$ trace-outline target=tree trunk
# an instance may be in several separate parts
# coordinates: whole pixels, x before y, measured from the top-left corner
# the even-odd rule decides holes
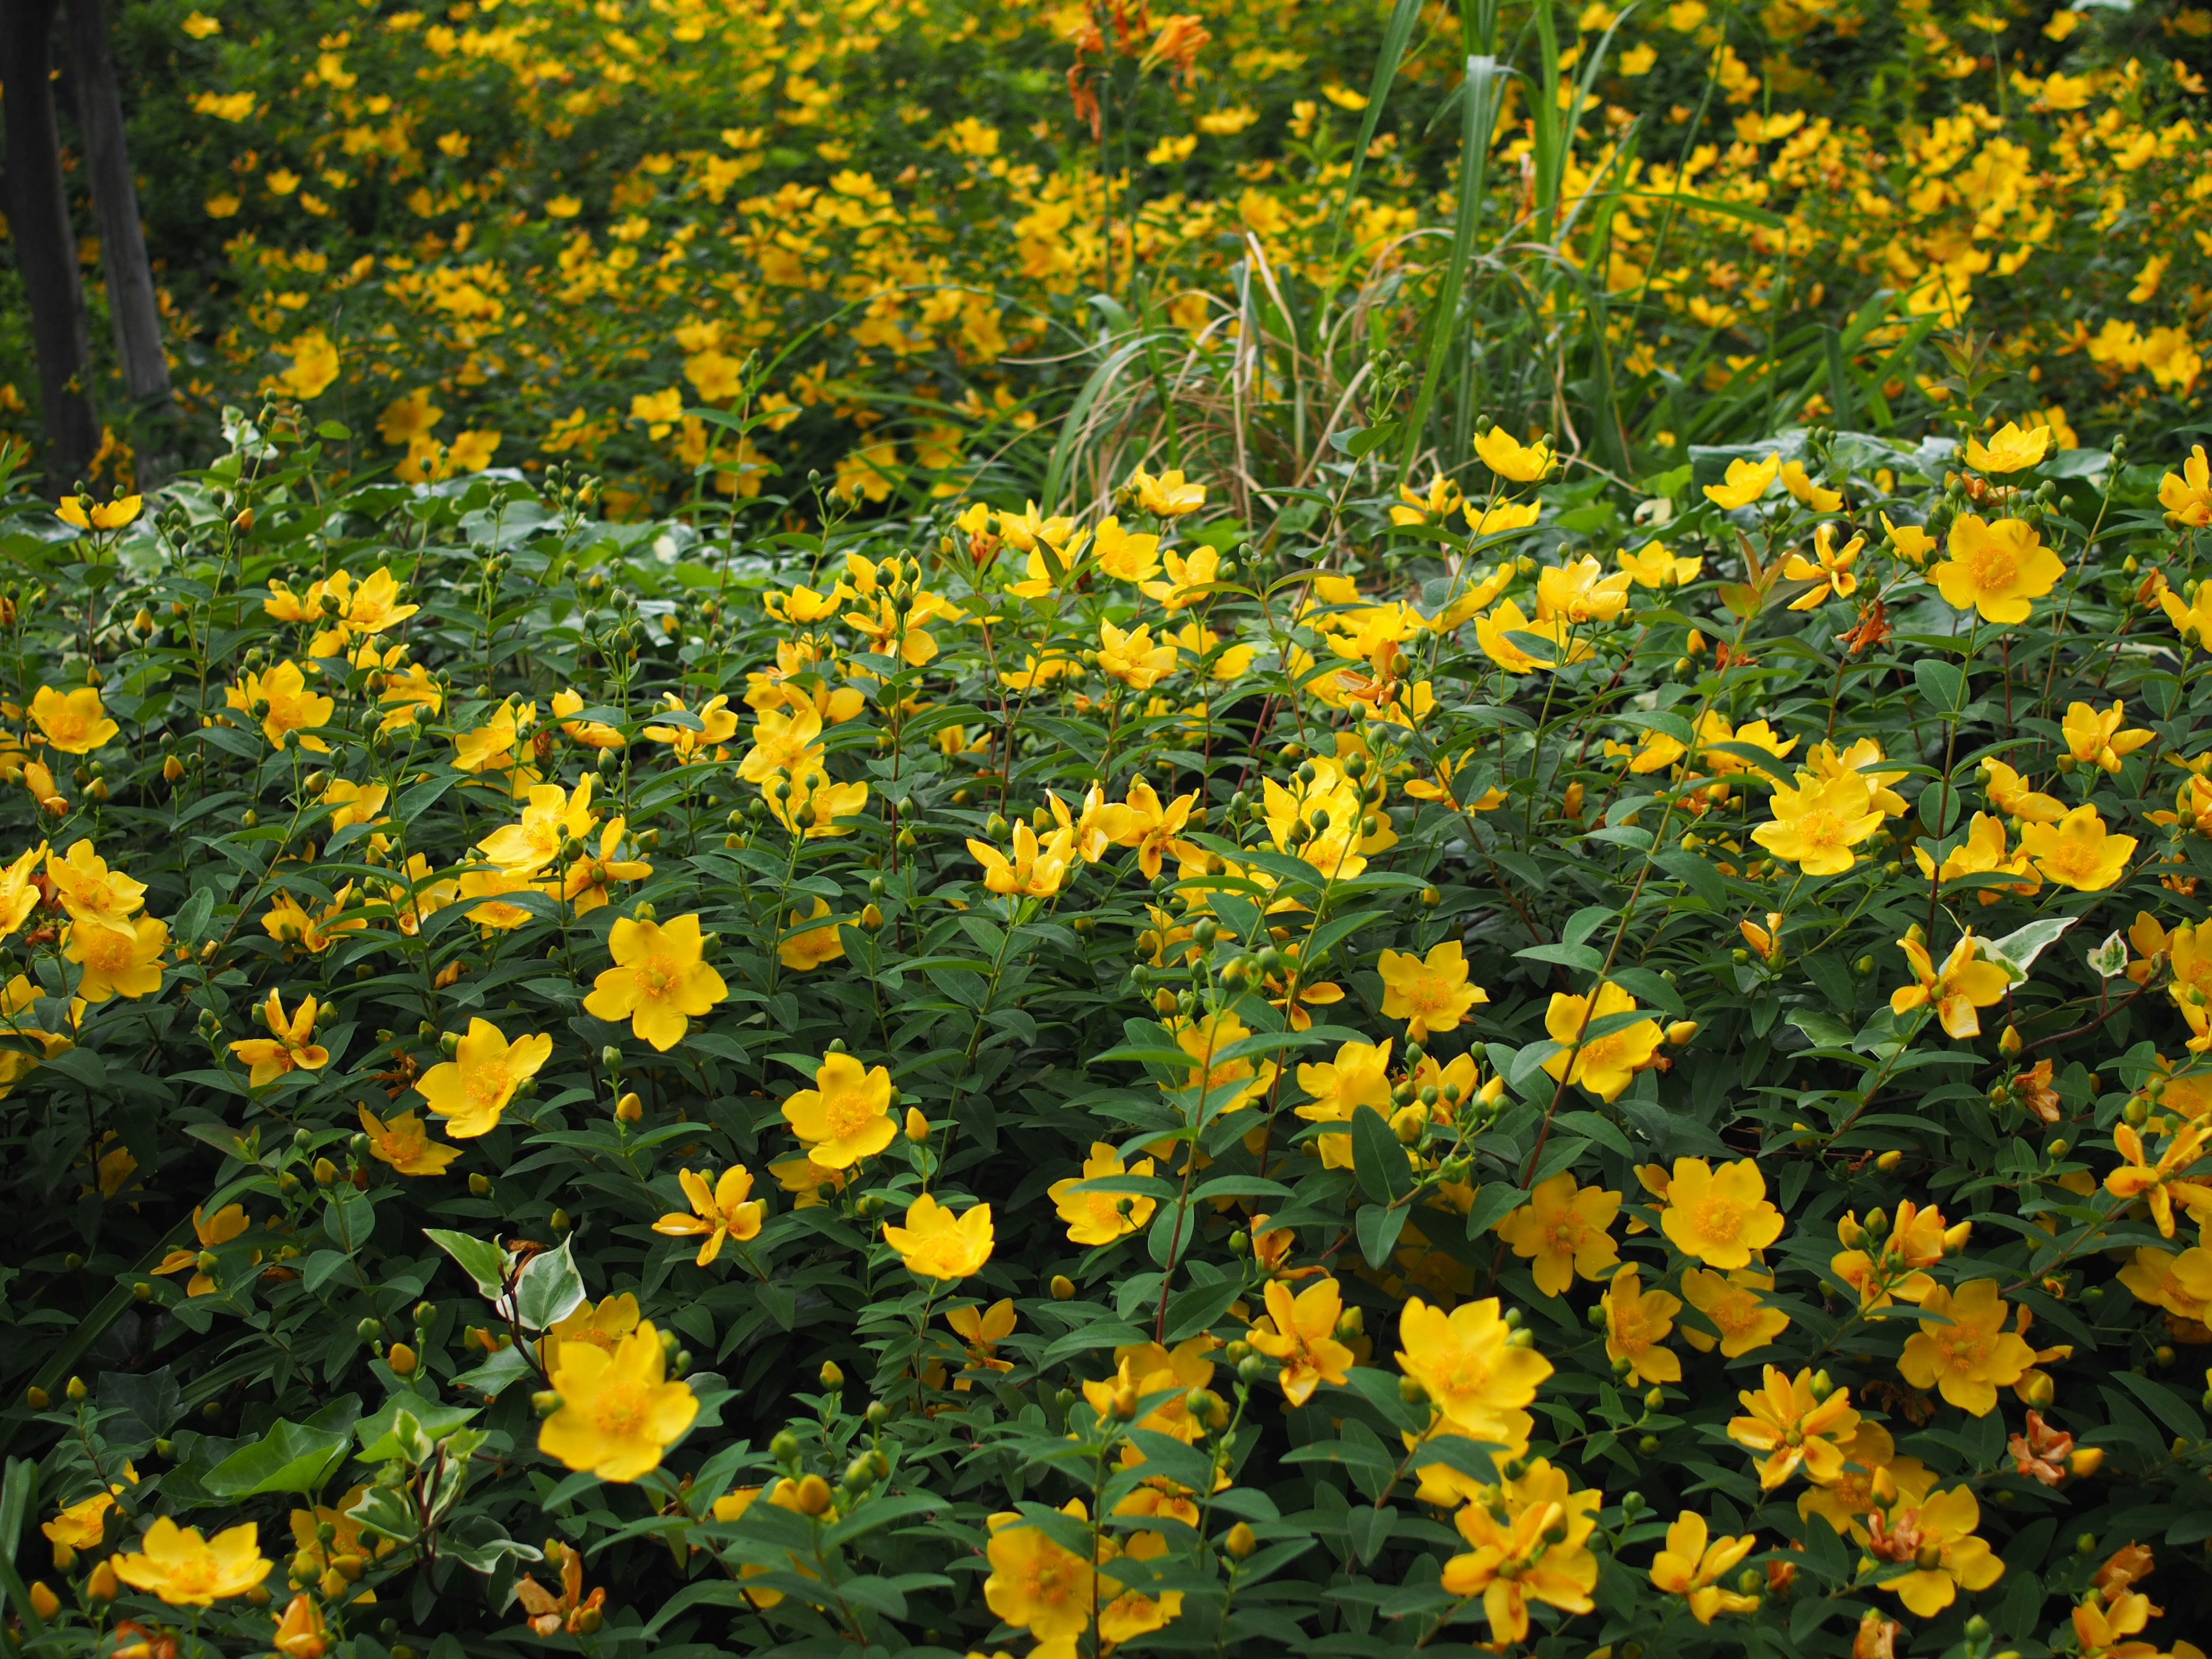
[[[78,124],[86,149],[118,356],[131,399],[147,414],[163,412],[171,401],[171,386],[162,341],[160,315],[142,228],[120,100],[101,0],[70,0],[74,84]]]
[[[11,234],[23,277],[40,369],[42,415],[46,439],[45,488],[54,497],[73,488],[88,470],[96,453],[99,432],[91,398],[88,327],[78,276],[76,242],[69,216],[50,78],[50,42],[58,0],[0,0],[0,105],[3,105],[7,146],[6,182]]]

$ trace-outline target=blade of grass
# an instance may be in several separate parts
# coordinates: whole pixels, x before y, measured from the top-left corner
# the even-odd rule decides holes
[[[1463,84],[1462,146],[1454,233],[1444,279],[1432,298],[1427,325],[1426,360],[1399,465],[1401,483],[1419,453],[1449,351],[1462,326],[1467,275],[1481,212],[1500,68],[1495,58],[1468,58]]]
[[[1332,221],[1325,268],[1333,268],[1352,204],[1357,194],[1368,152],[1390,89],[1420,14],[1420,0],[1396,0],[1384,32],[1384,36],[1346,183]]]

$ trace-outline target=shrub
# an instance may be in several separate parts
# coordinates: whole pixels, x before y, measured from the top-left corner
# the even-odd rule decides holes
[[[2207,784],[2201,744],[2203,452],[2172,475],[2007,428],[1912,447],[1820,428],[1691,462],[1630,491],[1492,429],[1467,486],[1393,492],[1364,434],[1256,529],[1221,516],[1218,476],[1139,470],[1104,516],[948,500],[933,515],[765,535],[597,521],[587,479],[333,486],[320,434],[285,413],[229,420],[230,453],[159,501],[11,508],[8,924],[9,1349],[9,1643],[33,1653],[623,1651],[1384,1651],[2139,1652],[2151,1570],[2170,1633],[2205,1628],[2205,1134]]]

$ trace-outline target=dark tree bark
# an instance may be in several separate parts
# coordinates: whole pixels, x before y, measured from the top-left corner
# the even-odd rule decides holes
[[[4,105],[7,194],[11,233],[25,286],[39,363],[42,414],[46,438],[45,485],[50,496],[70,490],[88,470],[98,448],[99,428],[92,402],[88,325],[78,274],[77,247],[68,210],[50,76],[52,33],[58,0],[0,0],[0,105]]]
[[[123,112],[101,0],[70,0],[73,79],[78,124],[86,149],[116,346],[129,396],[143,413],[166,413],[172,396],[156,297],[143,236],[133,174],[127,149]]]

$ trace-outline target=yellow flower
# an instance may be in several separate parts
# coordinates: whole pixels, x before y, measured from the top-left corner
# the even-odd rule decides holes
[[[1473,1553],[1453,1557],[1444,1564],[1441,1583],[1447,1593],[1463,1598],[1480,1595],[1493,1645],[1499,1650],[1526,1639],[1529,1630],[1528,1604],[1537,1601],[1573,1614],[1589,1612],[1600,1567],[1587,1546],[1603,1495],[1595,1489],[1572,1492],[1565,1473],[1540,1457],[1516,1480],[1504,1483],[1459,1509],[1454,1522]]]
[[[1440,474],[1432,478],[1425,494],[1418,494],[1401,482],[1398,488],[1401,504],[1389,508],[1393,526],[1411,526],[1442,521],[1461,505],[1461,494],[1456,483]]]
[[[1632,1263],[1620,1267],[1612,1278],[1603,1298],[1607,1358],[1616,1364],[1627,1361],[1626,1381],[1632,1386],[1680,1382],[1682,1373],[1679,1356],[1663,1345],[1673,1327],[1673,1316],[1680,1310],[1682,1303],[1672,1295],[1656,1289],[1644,1292],[1640,1285],[1640,1267]]]
[[[1754,1534],[1710,1539],[1707,1520],[1686,1509],[1668,1528],[1663,1549],[1656,1556],[1650,1571],[1650,1583],[1662,1593],[1684,1596],[1692,1613],[1700,1624],[1709,1626],[1716,1614],[1751,1613],[1759,1608],[1759,1597],[1722,1589],[1717,1581],[1735,1570],[1756,1547]]]
[[[1584,639],[1568,640],[1571,624],[1561,617],[1536,622],[1525,617],[1516,602],[1508,599],[1497,605],[1488,615],[1476,618],[1477,643],[1493,662],[1511,674],[1526,674],[1538,668],[1551,669],[1583,659],[1591,655],[1591,647]],[[1531,635],[1551,643],[1549,657],[1538,658],[1512,639],[1511,635]]]
[[[328,1049],[311,1040],[319,1010],[317,1000],[311,994],[302,999],[289,1018],[283,1011],[279,992],[272,988],[263,1008],[264,1022],[270,1035],[265,1038],[235,1041],[229,1045],[230,1051],[250,1067],[249,1087],[259,1088],[295,1070],[319,1071],[330,1062]]]
[[[112,1557],[112,1571],[123,1583],[155,1595],[170,1606],[210,1607],[217,1600],[245,1595],[262,1584],[274,1569],[258,1550],[258,1526],[251,1522],[204,1538],[197,1528],[179,1528],[169,1516],[157,1516],[141,1540],[139,1550]]]
[[[1334,1338],[1342,1311],[1340,1292],[1335,1279],[1323,1276],[1294,1297],[1281,1279],[1269,1279],[1264,1293],[1268,1316],[1252,1328],[1249,1339],[1255,1350],[1281,1363],[1278,1380],[1290,1406],[1304,1406],[1322,1382],[1342,1385],[1356,1357],[1351,1349]]]
[[[1024,821],[1014,824],[1011,855],[973,837],[967,840],[968,849],[984,867],[985,886],[992,893],[1011,896],[1048,896],[1058,891],[1074,849],[1072,830],[1058,829],[1041,844],[1029,823]]]
[[[146,886],[118,869],[112,871],[88,838],[70,845],[65,858],[46,854],[45,872],[73,921],[104,926],[124,934],[132,934],[135,926],[131,918],[140,908]]]
[[[502,872],[511,875],[532,876],[556,860],[565,842],[585,840],[597,821],[590,805],[594,778],[588,771],[572,793],[556,784],[533,786],[527,792],[526,803],[517,823],[499,828],[476,842],[476,849]]]
[[[1553,1366],[1532,1346],[1516,1344],[1514,1329],[1504,1322],[1497,1297],[1462,1303],[1448,1314],[1415,1297],[1408,1298],[1400,1321],[1397,1361],[1403,1373],[1421,1385],[1432,1406],[1466,1433],[1485,1438],[1506,1438],[1504,1416],[1530,1404],[1539,1386],[1553,1373]]]
[[[699,726],[650,725],[641,729],[643,737],[671,745],[680,765],[721,757],[715,750],[736,734],[738,716],[727,707],[728,696],[720,694],[707,701],[696,711],[687,711],[681,699],[672,692],[663,694],[664,708],[672,713],[691,713]]]
[[[95,503],[90,496],[81,495],[64,497],[56,509],[58,516],[75,527],[106,530],[125,527],[140,515],[143,499],[138,495],[122,496],[106,504]]]
[[[550,1380],[561,1405],[540,1425],[538,1449],[575,1471],[590,1470],[604,1481],[633,1482],[658,1467],[668,1446],[687,1431],[697,1414],[698,1403],[689,1386],[665,1379],[665,1354],[658,1334],[651,1322],[643,1322],[611,1352],[585,1342],[563,1341]]]
[[[266,739],[273,747],[283,748],[288,733],[300,732],[299,746],[313,752],[328,752],[326,742],[307,733],[306,728],[328,726],[335,707],[332,697],[308,693],[304,673],[299,665],[287,659],[263,673],[246,673],[238,684],[226,689],[226,706],[259,719]]]
[[[2021,828],[2021,846],[2043,876],[2058,884],[2084,891],[2100,891],[2115,885],[2125,872],[2138,843],[2135,837],[2109,833],[2094,805],[2085,803],[2069,811],[2057,825],[2031,823]]]
[[[1587,557],[1541,569],[1538,577],[1538,623],[1563,620],[1571,624],[1613,622],[1625,611],[1633,579],[1625,569],[1606,576],[1597,559]]]
[[[2158,497],[2160,503],[2178,524],[2195,528],[2212,525],[2212,464],[2209,464],[2205,447],[2201,443],[2195,445],[2179,475],[2170,473],[2162,476]],[[2168,615],[2173,615],[2173,607],[2168,605]]]
[[[2037,425],[2025,431],[2015,422],[2008,422],[1992,434],[1986,447],[1977,437],[1969,436],[1966,449],[1966,465],[1985,474],[2006,474],[2033,467],[2042,462],[2052,434],[2049,425]]]
[[[1070,1193],[1078,1182],[1121,1176],[1151,1176],[1156,1165],[1150,1158],[1127,1167],[1121,1155],[1109,1144],[1093,1142],[1080,1177],[1070,1176],[1054,1182],[1047,1192],[1061,1219],[1066,1223],[1070,1243],[1093,1247],[1111,1243],[1146,1225],[1157,1206],[1157,1200],[1144,1194],[1101,1192]]]
[[[849,1053],[827,1054],[816,1073],[816,1088],[796,1091],[782,1103],[782,1114],[805,1145],[811,1162],[824,1169],[842,1170],[885,1150],[897,1133],[890,1114],[893,1091],[888,1068],[881,1065],[865,1069]]]
[[[550,702],[551,712],[561,722],[561,729],[567,736],[596,750],[625,748],[627,740],[616,728],[601,722],[568,719],[581,711],[586,705],[584,696],[572,689],[555,693]]]
[[[1995,1279],[1969,1281],[1954,1292],[1939,1285],[1930,1290],[1919,1305],[1925,1318],[1918,1332],[1906,1340],[1898,1363],[1900,1374],[1917,1389],[1937,1388],[1947,1401],[1980,1417],[1996,1407],[1997,1386],[2008,1386],[2035,1362],[2034,1352],[2023,1338],[2004,1328],[2009,1312]]]
[[[992,1570],[982,1585],[987,1605],[1003,1622],[1025,1629],[1042,1644],[1073,1644],[1091,1624],[1095,1604],[1109,1601],[1121,1587],[1118,1582],[1097,1574],[1091,1561],[1060,1546],[1041,1528],[1015,1511],[992,1515],[986,1556]],[[1079,1520],[1088,1519],[1082,1501],[1072,1498],[1063,1511]]]
[[[1139,691],[1147,690],[1175,669],[1179,654],[1171,641],[1154,644],[1148,625],[1125,631],[1109,622],[1102,622],[1097,665],[1103,672]]]
[[[1711,709],[1698,721],[1695,734],[1701,746],[1729,742],[1762,750],[1778,762],[1790,757],[1802,738],[1784,738],[1764,719],[1735,728],[1726,717]],[[1701,747],[1698,762],[1717,776],[1747,775],[1754,769],[1754,763],[1738,756],[1711,747]]]
[[[328,1630],[320,1609],[312,1596],[302,1591],[295,1595],[279,1618],[273,1644],[283,1659],[321,1659],[328,1647]]]
[[[1547,476],[1556,461],[1548,441],[1540,440],[1533,444],[1523,444],[1511,436],[1503,427],[1493,424],[1488,435],[1476,434],[1473,440],[1474,448],[1485,464],[1499,477],[1517,483],[1537,483]]]
[[[1682,586],[1696,580],[1703,568],[1702,556],[1675,556],[1662,544],[1654,541],[1633,554],[1622,550],[1615,552],[1616,563],[1639,587],[1656,588]]]
[[[1928,573],[1947,604],[1958,610],[1975,609],[1984,621],[2012,625],[2028,620],[2032,601],[2046,595],[2066,570],[2063,562],[2041,543],[2036,531],[2023,520],[2007,518],[1989,524],[1975,514],[1962,514],[1954,521],[1948,539],[1947,559]]]
[[[413,1108],[381,1121],[363,1103],[356,1106],[362,1131],[368,1136],[371,1155],[403,1175],[421,1176],[439,1175],[461,1154],[459,1148],[438,1146],[429,1140],[426,1127]]]
[[[1840,550],[1834,547],[1835,526],[1824,521],[1814,528],[1814,558],[1809,562],[1800,554],[1791,553],[1782,572],[1785,580],[1813,581],[1815,585],[1790,603],[1791,611],[1809,611],[1832,597],[1846,599],[1857,590],[1857,577],[1850,568],[1864,544],[1864,536],[1855,536]]]
[[[1093,538],[1092,552],[1099,568],[1112,579],[1136,585],[1154,578],[1161,567],[1158,555],[1158,536],[1124,532],[1116,517],[1108,516],[1099,522]]]
[[[1658,1022],[1647,1018],[1592,1036],[1590,1027],[1612,1017],[1637,1011],[1638,1004],[1627,990],[1606,980],[1592,997],[1554,992],[1547,1010],[1547,1033],[1561,1049],[1542,1063],[1547,1074],[1581,1086],[1609,1103],[1626,1090],[1635,1073],[1649,1066],[1665,1036]]]
[[[1845,1460],[1838,1443],[1848,1439],[1859,1423],[1859,1414],[1850,1407],[1849,1389],[1838,1389],[1815,1401],[1810,1368],[1802,1369],[1794,1380],[1771,1364],[1765,1366],[1762,1389],[1739,1392],[1739,1400],[1749,1415],[1730,1419],[1729,1437],[1764,1456],[1760,1468],[1760,1486],[1768,1492],[1782,1486],[1802,1464],[1809,1480],[1826,1485],[1842,1474]]]
[[[802,584],[787,591],[771,589],[763,595],[763,605],[768,615],[796,626],[804,626],[833,617],[847,596],[841,587],[835,587],[826,595]]]
[[[2180,1200],[2199,1222],[2212,1218],[2212,1182],[2191,1176],[2204,1152],[2207,1128],[2193,1122],[2176,1133],[2154,1166],[2148,1162],[2139,1130],[2124,1121],[2114,1126],[2115,1146],[2125,1163],[2107,1174],[2106,1189],[2124,1202],[2144,1199],[2163,1237],[2174,1237],[2173,1200]],[[2174,1103],[2175,1087],[2169,1085],[2164,1100],[2170,1109]]]
[[[1546,1297],[1559,1297],[1571,1287],[1577,1275],[1596,1283],[1607,1279],[1618,1264],[1618,1247],[1607,1231],[1619,1208],[1622,1194],[1593,1187],[1579,1188],[1571,1172],[1562,1171],[1536,1186],[1528,1200],[1495,1224],[1495,1231],[1519,1258],[1534,1261],[1534,1277],[1538,1291]]]
[[[2124,701],[2116,699],[2109,709],[2100,712],[2089,704],[2077,701],[2069,703],[2061,729],[2073,759],[2081,765],[2094,765],[2109,774],[2118,773],[2123,757],[2155,739],[2155,732],[2145,728],[2122,729],[2124,715]]]
[[[1206,486],[1201,483],[1188,482],[1181,470],[1170,470],[1155,477],[1140,467],[1133,472],[1126,487],[1137,493],[1141,507],[1161,517],[1178,517],[1197,510],[1206,503]]]
[[[621,860],[617,856],[626,830],[626,818],[617,817],[603,827],[596,855],[587,851],[568,867],[560,885],[562,896],[571,904],[579,917],[611,902],[609,890],[613,882],[644,879],[652,873],[652,865],[642,860]]]
[[[1917,1547],[1911,1557],[1917,1571],[1881,1583],[1879,1587],[1897,1595],[1909,1610],[1922,1618],[1933,1618],[1952,1604],[1960,1588],[1977,1592],[1996,1583],[2004,1572],[2004,1564],[1976,1534],[1979,1518],[1978,1504],[1971,1488],[1962,1486],[1925,1499],[1916,1511],[1899,1511],[1893,1535],[1917,1534]]]
[[[2007,817],[2032,823],[2054,823],[2064,817],[2067,809],[2054,797],[2033,790],[2015,769],[1997,759],[1984,759],[1980,767],[1990,803]]]
[[[714,969],[702,962],[705,943],[696,913],[678,917],[665,925],[629,918],[617,919],[609,933],[609,946],[615,965],[598,975],[592,992],[585,999],[584,1008],[595,1018],[616,1023],[629,1017],[635,1036],[664,1053],[683,1039],[690,1018],[705,1015],[727,998],[727,986]]]
[[[635,1294],[627,1292],[603,1298],[595,1306],[587,1300],[550,1328],[541,1340],[540,1360],[550,1374],[557,1368],[560,1348],[564,1343],[582,1343],[611,1354],[640,1323],[640,1308]]]
[[[904,1227],[884,1224],[884,1236],[909,1271],[924,1277],[956,1281],[977,1272],[990,1260],[994,1237],[989,1204],[975,1204],[956,1218],[951,1210],[925,1192],[907,1210]]]
[[[112,738],[119,729],[116,722],[106,716],[98,687],[88,686],[64,694],[41,684],[33,699],[28,711],[52,748],[64,753],[80,755],[90,753]]]
[[[1885,815],[1874,805],[1868,779],[1856,772],[1841,772],[1824,778],[1813,770],[1799,770],[1794,786],[1776,786],[1771,799],[1772,820],[1754,829],[1752,839],[1782,860],[1797,864],[1805,874],[1824,876],[1849,872],[1857,860],[1852,848],[1880,829]]]
[[[1912,851],[1923,878],[1944,883],[1970,874],[2007,873],[2022,878],[2008,890],[2021,896],[2032,896],[2040,890],[2041,879],[2023,852],[2008,855],[2003,820],[1978,811],[1973,815],[1966,837],[1945,857],[1940,868],[1922,844],[1916,843]],[[1975,896],[1984,906],[1994,903],[2006,889],[1982,888]]]
[[[1831,1272],[1857,1291],[1862,1307],[1871,1309],[1891,1305],[1894,1297],[1920,1304],[1936,1287],[1936,1281],[1924,1269],[1941,1261],[1955,1246],[1962,1246],[1971,1230],[1971,1223],[1948,1231],[1940,1210],[1902,1200],[1887,1236],[1876,1240],[1860,1224],[1855,1212],[1848,1212],[1838,1224],[1838,1239],[1849,1247],[1830,1258]]]
[[[1704,1158],[1681,1158],[1674,1161],[1669,1178],[1667,1206],[1660,1217],[1662,1232],[1678,1249],[1711,1267],[1725,1270],[1747,1267],[1755,1253],[1772,1244],[1784,1231],[1784,1218],[1766,1199],[1765,1182],[1755,1160],[1747,1158],[1715,1170]]]
[[[1922,526],[1908,523],[1902,525],[1893,524],[1883,512],[1878,514],[1884,529],[1888,544],[1895,554],[1916,567],[1922,567],[1938,544]]]
[[[715,1261],[726,1239],[750,1242],[759,1234],[766,1210],[766,1200],[749,1199],[754,1176],[742,1164],[726,1168],[711,1190],[703,1174],[679,1169],[678,1181],[693,1213],[665,1213],[653,1225],[653,1231],[665,1237],[704,1237],[695,1263],[702,1267]]]
[[[153,1271],[161,1275],[196,1269],[187,1285],[188,1297],[214,1293],[219,1287],[210,1273],[198,1267],[199,1256],[244,1234],[250,1224],[240,1203],[222,1206],[212,1217],[204,1217],[202,1209],[196,1205],[191,1219],[198,1249],[173,1249]]]
[[[1473,1006],[1490,1001],[1485,988],[1470,983],[1462,942],[1452,939],[1432,946],[1425,957],[1389,949],[1382,951],[1377,968],[1385,988],[1382,1012],[1385,1018],[1407,1020],[1408,1042],[1425,1042],[1433,1032],[1451,1030],[1461,1024]]]
[[[431,1068],[413,1086],[426,1097],[431,1115],[447,1119],[446,1132],[453,1139],[476,1138],[491,1132],[520,1083],[536,1075],[552,1053],[552,1037],[545,1033],[523,1036],[511,1043],[495,1026],[481,1018],[472,1018],[466,1033],[459,1038],[453,1059]]]
[[[1936,968],[1915,924],[1913,931],[1899,941],[1917,982],[1899,988],[1889,999],[1892,1013],[1901,1016],[1915,1008],[1931,1005],[1944,1031],[1956,1040],[1980,1035],[1977,1010],[2002,1001],[2011,986],[2008,974],[1996,963],[1978,959],[1976,939],[1969,928],[1954,947],[1940,969]]]
[[[20,930],[43,898],[42,890],[33,878],[39,866],[51,855],[48,844],[43,842],[33,844],[0,871],[0,939]],[[89,849],[89,842],[77,843]]]
[[[1729,462],[1723,484],[1703,486],[1703,493],[1708,500],[1727,511],[1748,506],[1762,498],[1780,473],[1779,453],[1771,453],[1758,464],[1740,458]]]
[[[842,959],[846,954],[837,924],[810,927],[805,925],[827,916],[831,913],[827,901],[817,896],[811,913],[795,908],[789,913],[786,932],[776,945],[781,965],[799,972],[810,972],[826,962]]]
[[[1801,461],[1790,460],[1781,465],[1779,477],[1788,492],[1796,501],[1818,513],[1835,513],[1843,507],[1843,495],[1838,492],[1814,483]]]
[[[70,961],[82,964],[83,970],[73,994],[87,1003],[99,1004],[117,994],[132,1000],[160,992],[162,975],[161,960],[168,947],[168,924],[155,918],[139,917],[127,934],[100,924],[72,924],[67,931],[63,954]]]
[[[97,1548],[104,1536],[106,1513],[115,1507],[115,1496],[105,1489],[73,1504],[59,1506],[54,1518],[42,1524],[41,1530],[54,1544],[82,1552]]]
[[[1767,1345],[1791,1324],[1788,1315],[1765,1303],[1761,1293],[1771,1290],[1775,1278],[1771,1271],[1748,1265],[1722,1273],[1693,1267],[1685,1270],[1682,1280],[1684,1297],[1722,1334],[1718,1339],[1686,1322],[1682,1334],[1696,1350],[1710,1352],[1717,1345],[1724,1357],[1734,1359]]]

